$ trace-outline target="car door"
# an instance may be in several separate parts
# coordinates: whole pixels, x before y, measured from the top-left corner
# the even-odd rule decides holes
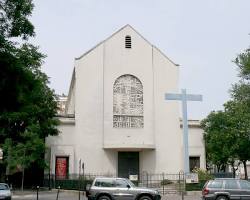
[[[114,194],[116,200],[133,200],[135,195],[134,196],[133,190],[129,187],[127,186],[129,185],[126,180],[122,179],[115,179],[115,184],[116,190]]]
[[[229,180],[225,180],[225,184],[224,186],[225,192],[229,193],[230,195],[230,200],[240,200],[241,198],[241,192],[238,181],[235,179],[227,179]]]
[[[250,182],[249,182],[245,180],[240,180],[239,183],[240,183],[241,191],[242,195],[241,193],[241,199],[244,200],[250,200]]]

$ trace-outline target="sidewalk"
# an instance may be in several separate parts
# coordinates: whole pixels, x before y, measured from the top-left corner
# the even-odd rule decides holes
[[[14,192],[13,190],[13,200],[15,199],[26,200],[32,200],[36,199],[36,190],[27,190],[23,191],[23,192],[19,190],[15,190]],[[80,191],[72,190],[60,190],[59,199],[60,200],[78,200],[79,192]],[[50,191],[39,191],[39,200],[55,200],[56,195],[57,193],[57,189],[54,189]],[[186,200],[201,200],[201,193],[202,192],[198,191],[187,192],[183,199]],[[165,195],[162,195],[162,200],[182,200],[182,196],[178,194],[169,194]],[[82,190],[81,193],[81,199],[83,200],[87,200],[86,196],[84,196]]]

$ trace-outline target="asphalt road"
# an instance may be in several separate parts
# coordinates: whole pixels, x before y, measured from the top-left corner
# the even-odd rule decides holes
[[[12,200],[37,200],[37,195],[35,191],[26,191],[22,192],[16,191],[17,192],[13,192]],[[60,191],[59,193],[58,200],[79,200],[79,193],[76,191]],[[53,190],[54,191],[43,191],[39,192],[38,200],[57,200],[57,191]],[[182,198],[180,195],[176,195],[172,194],[173,195],[166,195],[162,196],[162,200],[182,200]],[[188,195],[184,196],[184,200],[201,200],[200,195],[195,194],[193,195]],[[80,199],[81,200],[87,200],[87,199],[81,192]]]

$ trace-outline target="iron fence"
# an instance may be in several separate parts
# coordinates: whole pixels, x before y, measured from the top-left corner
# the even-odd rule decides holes
[[[175,194],[177,193],[181,193],[185,191],[185,177],[183,173],[174,174],[164,173],[156,174],[144,172],[132,180],[133,183],[138,186],[153,188],[158,190],[162,195],[171,193]],[[75,174],[71,174],[65,177],[60,177],[53,175],[46,174],[44,178],[44,187],[52,188],[56,188],[60,187],[62,189],[80,190],[84,191],[87,184],[91,184],[95,177],[117,177],[117,174],[107,173],[88,173],[83,175]]]

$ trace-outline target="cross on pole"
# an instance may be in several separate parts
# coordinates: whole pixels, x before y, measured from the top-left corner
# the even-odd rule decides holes
[[[188,142],[188,127],[187,108],[187,101],[202,101],[202,95],[187,94],[186,91],[186,89],[182,89],[182,90],[181,94],[167,93],[165,95],[165,100],[177,100],[182,101],[182,106],[183,124],[183,135],[184,153],[184,171],[185,173],[189,173],[190,172],[189,167],[189,161]]]

